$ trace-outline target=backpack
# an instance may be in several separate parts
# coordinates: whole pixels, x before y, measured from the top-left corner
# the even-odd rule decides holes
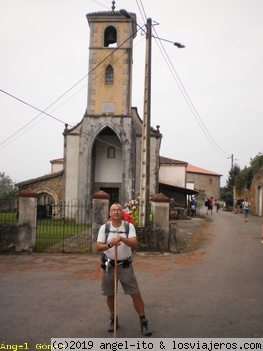
[[[105,225],[105,244],[107,241],[107,239],[110,232],[115,233],[117,233],[117,231],[110,231],[110,222],[107,222]],[[123,221],[125,227],[125,231],[118,231],[118,233],[125,233],[127,238],[129,237],[129,234],[130,226],[128,221]]]

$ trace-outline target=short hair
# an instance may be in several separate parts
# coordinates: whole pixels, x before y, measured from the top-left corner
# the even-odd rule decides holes
[[[121,207],[121,209],[123,209],[121,204],[119,203],[113,203],[110,207],[111,210],[112,206],[115,206],[113,205]]]

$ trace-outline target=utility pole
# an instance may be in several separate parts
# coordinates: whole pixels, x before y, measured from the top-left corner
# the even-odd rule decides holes
[[[141,162],[140,185],[140,197],[139,220],[139,226],[144,227],[149,225],[150,205],[150,163],[150,136],[151,114],[151,58],[152,26],[152,21],[150,17],[147,21],[146,44],[146,51],[145,74],[144,103],[143,120],[142,136],[141,153]]]
[[[231,171],[233,168],[234,155],[232,153],[230,157],[227,158],[230,159],[231,159]]]
[[[146,27],[146,31],[135,22],[141,29],[146,35],[146,42],[145,77],[144,100],[143,123],[142,131],[141,154],[140,184],[140,196],[139,219],[139,226],[144,227],[149,225],[150,207],[150,153],[151,149],[150,140],[151,111],[151,62],[152,40],[152,19],[148,17]],[[179,48],[184,48],[185,46],[178,42],[173,42],[169,40],[157,37],[153,37],[156,39],[163,40],[172,43]],[[120,10],[120,14],[134,21],[130,15],[125,9]]]

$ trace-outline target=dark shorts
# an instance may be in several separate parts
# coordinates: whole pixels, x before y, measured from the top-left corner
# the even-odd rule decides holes
[[[138,294],[140,293],[136,277],[135,276],[132,264],[130,264],[129,267],[125,268],[121,265],[118,266],[118,280],[121,283],[124,293],[128,295]],[[114,267],[109,267],[108,272],[104,269],[103,268],[102,289],[103,295],[108,296],[113,296],[114,294]]]

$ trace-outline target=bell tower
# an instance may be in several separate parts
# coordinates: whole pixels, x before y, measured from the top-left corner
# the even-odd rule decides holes
[[[137,36],[136,14],[123,11],[115,11],[115,1],[112,1],[112,7],[111,11],[88,13],[86,17],[90,28],[89,59],[89,68],[86,111],[81,121],[71,129],[64,129],[64,175],[63,192],[65,201],[85,201],[89,205],[86,215],[87,224],[91,222],[92,215],[91,208],[93,194],[102,190],[110,195],[110,201],[124,204],[139,195],[139,180],[141,165],[142,131],[143,123],[139,116],[136,108],[132,108],[132,79],[133,39]],[[151,129],[151,193],[155,193],[156,181],[156,172],[159,168],[159,151],[161,138],[159,131]]]
[[[112,11],[90,13],[86,15],[90,28],[89,66],[88,91],[88,101],[85,117],[92,116],[131,116],[132,68],[132,56],[133,40],[136,35],[136,15],[132,13],[129,14],[131,18],[127,18],[120,12],[115,10],[114,2],[113,0]]]
[[[91,204],[93,194],[101,190],[110,194],[110,201],[124,203],[133,198],[136,190],[136,177],[137,143],[135,125],[133,114],[131,94],[132,90],[132,60],[133,40],[136,36],[136,14],[130,13],[128,18],[119,11],[115,11],[115,1],[112,1],[112,7],[111,11],[88,13],[86,17],[90,28],[89,51],[89,68],[87,98],[87,107],[82,120],[76,127],[65,132],[64,160],[65,200],[77,199]],[[91,213],[87,212],[87,221],[90,221]]]

